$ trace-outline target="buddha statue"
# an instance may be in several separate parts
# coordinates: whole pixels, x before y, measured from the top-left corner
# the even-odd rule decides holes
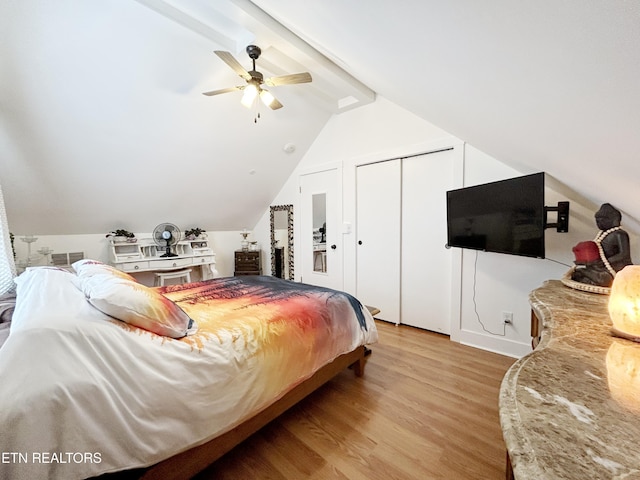
[[[595,220],[599,231],[594,240],[580,243],[573,248],[576,266],[572,276],[572,280],[587,284],[606,287],[610,287],[616,273],[626,266],[631,264],[629,236],[621,227],[621,212],[608,203],[603,203],[595,215]]]

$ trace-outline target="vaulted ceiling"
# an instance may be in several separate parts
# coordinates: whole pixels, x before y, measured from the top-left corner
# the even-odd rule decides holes
[[[198,225],[217,230],[238,230],[256,222],[330,117],[382,96],[503,162],[525,169],[546,171],[589,199],[613,203],[629,215],[640,219],[640,208],[635,191],[640,180],[640,90],[640,4],[623,0],[544,0],[532,2],[454,0],[443,2],[424,0],[328,0],[309,2],[290,0],[140,0],[136,1],[36,0],[0,0],[0,178],[11,227],[16,233],[61,234],[102,232],[121,226],[136,231],[150,231],[157,223],[179,218],[182,225]],[[285,107],[276,111],[260,108],[260,119],[254,123],[257,111],[241,108],[239,91],[208,98],[200,93],[244,83],[213,51],[230,51],[248,70],[251,64],[243,49],[252,42],[264,50],[256,66],[267,76],[310,71],[314,80],[309,84],[273,87],[271,91]]]

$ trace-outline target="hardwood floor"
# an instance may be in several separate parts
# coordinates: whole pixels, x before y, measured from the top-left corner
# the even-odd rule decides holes
[[[505,449],[498,417],[498,392],[502,377],[514,359],[450,342],[448,337],[409,327],[377,322],[380,338],[368,360],[363,378],[358,378],[348,369],[237,447],[195,478],[199,480],[251,479],[294,480],[361,479],[381,480],[470,479],[505,479]]]

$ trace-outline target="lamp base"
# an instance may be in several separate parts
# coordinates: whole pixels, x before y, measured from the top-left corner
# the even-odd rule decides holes
[[[629,340],[639,343],[640,343],[640,336],[637,336],[626,333],[619,330],[615,328],[612,328],[611,331],[612,335]]]

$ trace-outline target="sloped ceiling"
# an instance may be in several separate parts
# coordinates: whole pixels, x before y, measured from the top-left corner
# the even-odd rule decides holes
[[[622,0],[545,0],[532,2],[455,0],[451,1],[415,0],[360,2],[353,0],[328,0],[308,3],[291,0],[258,0],[254,1],[368,85],[379,94],[509,165],[546,172],[596,204],[607,200],[635,219],[640,219],[640,204],[637,193],[640,175],[640,3]]]
[[[2,63],[0,79],[0,176],[11,230],[19,234],[74,234],[107,232],[120,227],[136,232],[150,232],[159,222],[173,222],[184,228],[199,226],[209,230],[238,230],[255,224],[329,118],[344,97],[355,100],[345,110],[373,100],[375,94],[287,32],[247,2],[244,9],[228,1],[145,1],[26,0],[0,2],[0,59]],[[239,91],[215,97],[202,96],[202,92],[244,84],[243,80],[214,54],[214,50],[230,51],[248,71],[252,64],[244,49],[251,42],[264,50],[256,66],[266,77],[310,70],[314,83],[274,87],[269,89],[285,107],[274,112],[261,105],[258,111],[241,107]]]
[[[293,0],[196,0],[109,2],[27,0],[10,2],[1,3],[0,82],[0,174],[11,227],[19,233],[96,233],[122,225],[136,231],[150,231],[156,223],[180,218],[182,223],[222,230],[242,228],[256,221],[330,116],[350,97],[366,103],[366,87],[504,162],[523,169],[545,171],[596,203],[608,201],[640,220],[636,191],[640,178],[640,90],[640,3],[620,0],[579,0],[522,2],[455,0],[444,2],[413,0],[364,2],[356,0],[297,1]],[[278,75],[300,69],[312,72],[314,84],[279,87],[273,92],[286,107],[276,112],[263,111],[261,120],[253,124],[254,113],[240,107],[237,94],[206,98],[200,92],[239,84],[237,76],[212,53],[216,49],[229,50],[243,63],[243,47],[250,42],[264,47],[265,74]],[[292,37],[274,27],[270,19],[254,14],[257,6],[296,35]],[[322,58],[331,60],[351,76],[343,76],[327,67]],[[188,18],[168,18],[171,6],[186,14]],[[298,147],[292,155],[282,151],[287,142]]]

